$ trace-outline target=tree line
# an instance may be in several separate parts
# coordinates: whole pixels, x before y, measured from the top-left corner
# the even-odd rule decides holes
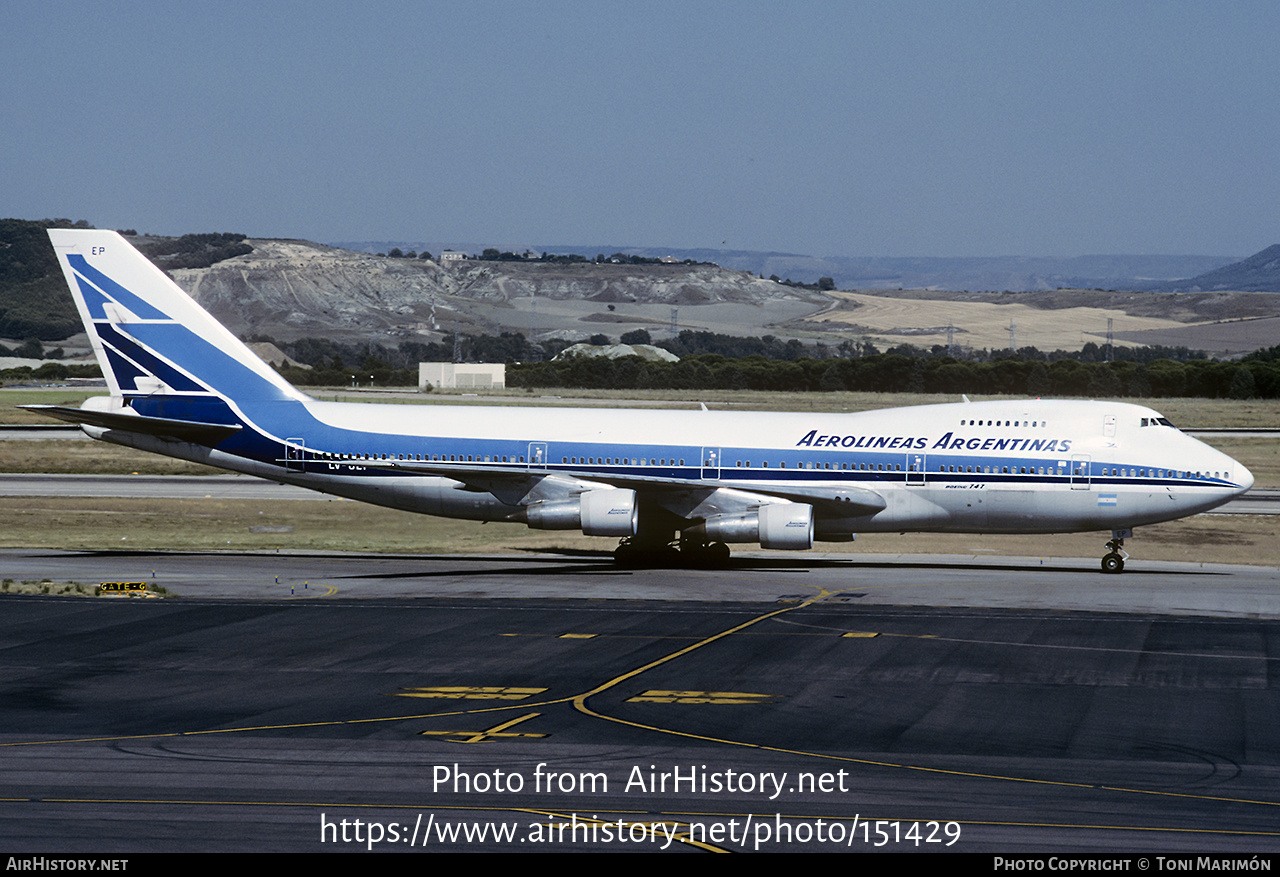
[[[534,344],[519,333],[462,336],[459,341],[463,361],[507,362],[507,387],[626,389],[746,389],[817,392],[836,391],[996,394],[1034,396],[1280,398],[1280,346],[1257,352],[1240,361],[1218,362],[1183,348],[1116,348],[1109,353],[1091,341],[1078,351],[1043,352],[1036,350],[982,352],[984,359],[966,360],[905,345],[879,353],[872,345],[847,342],[835,347],[807,347],[794,339],[783,341],[773,336],[742,338],[688,330],[659,345],[682,357],[679,362],[651,362],[636,356],[613,359],[580,356],[551,361],[569,343],[561,339]],[[394,348],[378,345],[347,345],[315,338],[276,343],[288,356],[312,368],[280,367],[287,379],[302,385],[417,385],[417,362],[454,360],[454,339],[448,334],[442,342],[404,342]],[[651,340],[643,329],[621,336],[627,344]],[[273,340],[261,335],[251,340]]]
[[[770,359],[763,356],[728,357],[718,354],[695,354],[673,363],[648,361],[636,356],[611,359],[578,356],[558,361],[523,362],[507,359],[507,387],[515,388],[644,389],[741,389],[804,392],[856,391],[1035,396],[1130,397],[1280,398],[1280,345],[1234,362],[1193,359],[1182,363],[1175,360],[1088,362],[1065,358],[1052,361],[1006,358],[985,362],[962,361],[949,356],[925,357],[883,352],[855,358]],[[315,359],[311,368],[272,363],[288,381],[301,386],[417,386],[419,361],[451,361],[452,345],[405,342],[393,349],[380,345],[339,345],[319,338],[280,345],[294,359]],[[49,362],[35,369],[24,367],[0,371],[0,381],[13,382],[101,376],[96,365],[72,366]],[[523,335],[469,337],[472,351],[488,347],[492,353],[522,349]]]
[[[687,357],[676,363],[650,362],[634,357],[613,360],[579,357],[563,361],[508,366],[506,386],[618,389],[741,389],[793,391],[853,391],[1038,396],[1280,398],[1280,363],[1255,360],[1232,362],[1158,360],[1147,364],[1130,361],[1094,362],[1062,359],[1052,362],[1006,359],[989,362],[968,362],[945,356],[928,358],[886,353],[853,359],[777,361],[755,356],[733,359],[714,354]]]

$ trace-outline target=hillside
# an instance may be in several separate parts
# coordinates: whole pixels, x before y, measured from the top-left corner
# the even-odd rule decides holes
[[[454,330],[473,335],[519,332],[529,338],[583,341],[601,333],[613,340],[633,329],[646,329],[656,338],[669,338],[671,326],[738,336],[778,335],[837,345],[852,338],[887,347],[906,342],[926,346],[947,342],[948,326],[962,348],[1006,346],[1014,322],[1019,343],[1053,349],[1103,337],[1111,320],[1118,341],[1204,348],[1229,355],[1272,344],[1280,312],[1280,297],[1266,292],[1205,291],[1175,295],[1081,289],[1015,293],[992,293],[867,289],[832,295],[762,279],[750,273],[709,264],[633,264],[463,260],[445,265],[430,259],[386,257],[298,240],[246,239],[239,235],[211,234],[164,238],[131,237],[235,334],[268,335],[284,342],[313,335],[344,343],[398,344],[399,340],[437,340]],[[7,344],[29,338],[60,342],[80,327],[45,234],[46,223],[4,219],[0,224],[0,337]],[[1178,284],[1273,288],[1280,261],[1279,246]],[[1131,257],[1095,257],[1115,259],[1117,269]]]
[[[196,234],[173,238],[127,237],[236,334],[266,334],[286,340],[311,335],[347,340],[453,332],[492,333],[508,330],[582,340],[601,332],[617,335],[634,328],[666,329],[675,309],[681,309],[680,325],[738,334],[758,334],[761,328],[804,316],[829,304],[826,296],[710,265],[556,264],[462,261],[447,268],[432,260],[378,256],[297,240],[248,240],[233,234]],[[87,222],[0,220],[0,339],[62,341],[82,328],[45,232],[48,225],[91,227]]]
[[[1243,260],[1182,280],[1160,284],[1157,288],[1161,291],[1192,292],[1211,291],[1231,291],[1280,292],[1280,244],[1275,244]]]
[[[65,284],[47,235],[45,224],[17,219],[1,219],[0,224],[0,338],[19,340],[34,338],[44,341],[60,341],[81,330],[81,324]]]
[[[1191,277],[1234,262],[1235,256],[1191,255],[1131,255],[935,257],[817,256],[794,253],[703,248],[691,249],[585,244],[532,245],[535,252],[596,254],[620,252],[629,255],[712,262],[725,268],[815,284],[824,275],[832,278],[839,289],[928,289],[962,291],[1027,292],[1065,288],[1122,290],[1147,289],[1149,285]],[[351,241],[333,245],[368,253],[389,251],[393,247],[438,252],[446,248],[478,252],[488,244],[387,241]]]
[[[253,252],[203,268],[171,271],[174,280],[237,334],[265,334],[285,339],[314,335],[345,337],[453,331],[455,322],[461,332],[509,330],[560,334],[572,338],[602,332],[669,325],[672,306],[699,313],[694,323],[757,327],[808,314],[829,304],[827,296],[709,265],[667,265],[563,264],[463,261],[445,267],[433,260],[381,257],[303,241],[251,239]],[[598,324],[623,324],[614,330]]]

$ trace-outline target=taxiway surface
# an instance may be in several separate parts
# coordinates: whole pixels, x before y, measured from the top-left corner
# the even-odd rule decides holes
[[[1275,569],[1154,563],[1113,578],[1096,573],[1094,561],[916,557],[740,557],[728,570],[617,570],[596,556],[390,557],[386,556],[5,551],[0,566],[6,578],[153,581],[180,595],[166,600],[0,596],[0,834],[9,851],[295,850],[374,849],[671,849],[1047,851],[1273,851],[1280,847],[1280,697],[1276,696],[1280,621]]]

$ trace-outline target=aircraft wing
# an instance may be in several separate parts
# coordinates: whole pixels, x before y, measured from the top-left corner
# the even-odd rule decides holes
[[[506,504],[519,505],[564,499],[585,491],[615,485],[604,479],[584,479],[565,473],[554,473],[513,466],[473,465],[419,461],[368,460],[355,462],[362,467],[445,477],[460,482],[466,490],[490,493]]]
[[[438,475],[461,482],[468,489],[491,493],[506,504],[519,505],[546,500],[558,500],[605,485],[633,490],[650,497],[659,505],[682,517],[694,519],[749,510],[762,504],[783,500],[814,505],[821,512],[838,512],[844,516],[872,514],[887,507],[884,497],[874,490],[851,486],[833,486],[817,487],[764,485],[748,488],[710,481],[689,482],[653,476],[591,473],[582,477],[560,472],[531,471],[525,468],[412,461],[385,460],[360,463],[375,468]]]

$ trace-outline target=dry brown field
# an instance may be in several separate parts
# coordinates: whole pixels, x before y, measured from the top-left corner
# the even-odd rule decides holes
[[[1085,342],[1105,339],[1110,318],[1113,332],[1184,331],[1193,325],[1168,318],[1132,315],[1118,308],[1080,307],[1049,309],[1022,304],[890,297],[849,292],[833,292],[840,303],[836,308],[807,317],[807,321],[828,328],[841,324],[855,326],[878,343],[890,345],[909,343],[926,348],[947,342],[946,326],[954,326],[953,343],[964,347],[998,349],[1009,347],[1010,323],[1014,323],[1017,347],[1032,346],[1044,351],[1080,349]]]
[[[192,499],[112,499],[61,497],[0,497],[0,548],[107,549],[197,551],[346,551],[433,554],[544,551],[599,552],[602,557],[614,548],[617,541],[557,531],[536,531],[517,524],[484,524],[420,516],[342,500],[316,501]],[[1272,516],[1204,515],[1139,529],[1126,546],[1136,559],[1253,564],[1280,567],[1280,518]],[[852,543],[818,543],[815,552],[849,553],[1101,558],[1107,533],[1057,535],[865,534]],[[769,557],[803,559],[807,554],[774,552]],[[756,546],[735,546],[735,553],[760,551]]]

